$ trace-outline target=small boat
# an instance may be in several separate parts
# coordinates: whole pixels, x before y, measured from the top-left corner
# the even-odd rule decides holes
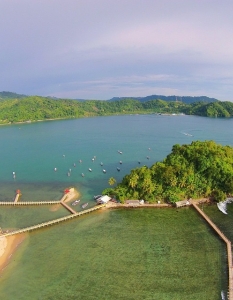
[[[142,162],[138,161],[138,165],[139,164]]]
[[[103,166],[103,162],[101,162],[100,165]]]
[[[82,208],[86,208],[88,205],[88,203],[84,203],[82,206]]]
[[[148,161],[150,157],[148,155],[147,157]]]
[[[92,198],[94,198],[94,200],[96,200],[101,197],[103,196],[101,195],[96,195]]]
[[[120,154],[124,153],[122,151],[118,150],[118,153]]]
[[[56,166],[54,169],[55,173],[57,170]]]
[[[119,161],[120,164],[122,164],[122,161]]]
[[[82,160],[80,158],[79,163],[82,163]]]
[[[83,172],[81,175],[83,178],[85,176]]]
[[[92,169],[91,168],[87,169],[90,171],[88,172],[92,172]]]
[[[68,177],[71,175],[69,171],[67,174]]]
[[[75,200],[72,204],[73,206],[77,205],[80,201],[80,198],[79,200]]]
[[[93,161],[96,159],[92,158],[92,162]]]
[[[103,169],[103,173],[106,173],[106,171],[107,170]]]
[[[226,300],[225,299],[224,291],[221,291],[221,296],[222,300]]]
[[[121,168],[117,167],[117,171],[120,171],[120,169]]]
[[[74,162],[73,166],[76,167],[76,164]]]

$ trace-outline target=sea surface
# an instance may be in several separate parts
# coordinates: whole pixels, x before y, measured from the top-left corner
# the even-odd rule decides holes
[[[227,290],[226,247],[191,208],[179,209],[151,209],[100,211],[77,219],[30,233],[14,255],[6,269],[1,273],[0,284],[0,299],[163,299],[221,299],[220,293]],[[190,116],[164,116],[152,115],[133,115],[89,118],[41,122],[26,124],[0,126],[0,201],[10,201],[14,199],[16,190],[20,188],[22,195],[19,201],[60,200],[65,188],[73,186],[80,192],[80,204],[74,209],[81,210],[81,204],[88,202],[90,207],[95,205],[93,196],[101,193],[104,188],[109,187],[108,181],[111,176],[119,182],[131,169],[145,165],[150,166],[155,162],[163,160],[170,152],[174,144],[188,144],[196,140],[213,140],[223,145],[233,145],[233,119],[225,119]],[[0,228],[21,228],[66,215],[64,208],[53,211],[48,207],[0,207]],[[231,232],[233,220],[233,205],[229,204],[228,215],[224,215],[215,207],[205,207],[207,213],[212,214],[215,222],[224,225],[224,230]]]

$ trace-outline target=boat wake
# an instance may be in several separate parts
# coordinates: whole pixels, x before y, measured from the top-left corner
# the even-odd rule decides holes
[[[233,202],[233,198],[227,198],[227,199],[221,202],[217,203],[217,206],[220,211],[225,214],[227,214],[227,204]]]

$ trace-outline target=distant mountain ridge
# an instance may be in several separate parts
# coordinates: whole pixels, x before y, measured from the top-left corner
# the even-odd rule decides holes
[[[139,97],[114,97],[108,100],[104,100],[110,102],[124,100],[136,100],[141,102],[145,102],[153,100],[161,100],[169,102],[176,101],[182,102],[188,104],[190,104],[196,102],[201,102],[208,103],[221,101],[215,98],[211,98],[206,96],[179,96],[173,95],[169,96],[159,95],[149,95],[151,96]],[[29,95],[19,94],[12,92],[7,91],[4,91],[0,92],[0,100],[9,99],[18,99],[30,97]],[[69,98],[70,100],[74,100],[82,102],[90,100],[90,99]],[[52,96],[43,97],[55,100],[63,99],[65,98],[60,98]],[[105,101],[103,100],[98,100],[101,101]]]
[[[220,101],[218,99],[214,98],[210,98],[206,96],[179,96],[171,95],[173,96],[155,95],[149,95],[151,96],[141,97],[114,97],[108,100],[109,101],[116,101],[128,99],[135,100],[137,100],[141,102],[145,102],[153,100],[155,100],[172,101],[177,101],[182,102],[188,104],[196,102],[201,102],[208,103]]]
[[[7,91],[3,91],[1,92],[0,93],[0,99],[18,99],[28,97],[27,95],[19,94],[12,92]]]

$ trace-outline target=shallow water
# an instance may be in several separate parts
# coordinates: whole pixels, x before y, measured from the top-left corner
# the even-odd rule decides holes
[[[217,299],[226,279],[224,274],[225,256],[225,247],[215,235],[211,234],[205,224],[198,221],[199,217],[193,209],[182,209],[178,211],[174,209],[144,209],[124,210],[120,209],[96,213],[62,224],[30,234],[26,247],[23,245],[18,252],[14,254],[14,259],[8,267],[0,280],[2,299],[75,299]]]
[[[19,248],[0,279],[0,299],[165,299],[220,299],[220,292],[227,289],[226,258],[225,246],[192,208],[178,210],[172,209],[117,210],[92,213],[77,219],[30,233],[28,237]],[[105,117],[4,126],[0,127],[0,143],[5,146],[0,148],[0,200],[13,201],[16,189],[20,189],[22,193],[21,201],[58,200],[62,197],[64,189],[72,185],[80,191],[80,203],[89,202],[89,207],[95,205],[92,195],[99,194],[108,186],[108,179],[113,176],[118,182],[133,168],[143,165],[151,165],[155,162],[163,159],[171,151],[172,145],[188,143],[194,140],[213,140],[224,145],[233,145],[232,119],[213,119],[197,117],[143,115],[145,116],[125,116]],[[21,228],[68,214],[63,208],[53,212],[47,207],[19,208],[1,207],[0,218],[0,228]],[[225,224],[223,230],[231,234],[232,220],[230,213],[225,219],[220,215],[218,226]],[[12,171],[16,172],[16,179],[12,175]],[[183,131],[193,135],[188,137]],[[71,168],[71,176],[66,175]],[[108,173],[101,172],[104,167]],[[210,207],[208,212],[212,219]],[[118,150],[124,152],[119,155]],[[102,168],[100,162],[105,164]],[[218,212],[213,208],[214,214]],[[92,172],[87,171],[92,167]],[[85,177],[80,176],[85,172]]]

